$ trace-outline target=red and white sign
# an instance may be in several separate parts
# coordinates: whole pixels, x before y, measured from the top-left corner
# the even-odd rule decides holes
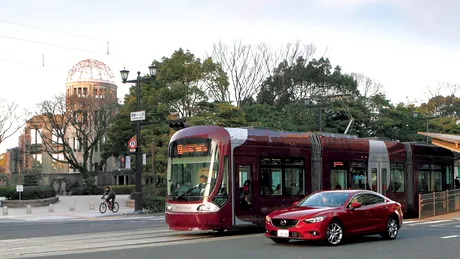
[[[133,151],[134,153],[133,149],[134,151],[137,145],[137,143],[136,139],[132,138],[131,138],[128,143],[128,147],[132,153]]]

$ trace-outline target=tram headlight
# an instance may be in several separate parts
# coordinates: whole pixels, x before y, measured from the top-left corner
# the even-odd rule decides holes
[[[210,211],[210,205],[208,204],[202,204],[198,206],[197,211]]]
[[[166,210],[172,210],[172,208],[171,204],[167,203],[166,204]]]

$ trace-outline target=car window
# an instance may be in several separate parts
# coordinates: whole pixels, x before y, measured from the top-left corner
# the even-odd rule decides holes
[[[366,194],[365,201],[365,205],[372,205],[382,203],[386,200],[385,199],[379,196],[371,194]]]
[[[350,202],[350,204],[354,202],[358,202],[362,204],[364,207],[365,203],[365,196],[363,195],[357,195],[355,196],[354,196]]]

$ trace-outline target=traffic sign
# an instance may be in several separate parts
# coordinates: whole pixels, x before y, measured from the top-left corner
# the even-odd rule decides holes
[[[138,111],[136,112],[131,112],[130,115],[131,121],[136,121],[145,120],[145,111]]]
[[[135,149],[137,145],[137,142],[135,138],[131,138],[128,142],[128,147],[131,149]]]

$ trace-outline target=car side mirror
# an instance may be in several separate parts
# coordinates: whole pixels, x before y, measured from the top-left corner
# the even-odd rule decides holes
[[[361,203],[357,202],[352,202],[351,205],[352,210],[353,209],[359,208],[363,205]]]
[[[292,204],[293,208],[294,207],[300,202],[298,201],[294,202]]]

